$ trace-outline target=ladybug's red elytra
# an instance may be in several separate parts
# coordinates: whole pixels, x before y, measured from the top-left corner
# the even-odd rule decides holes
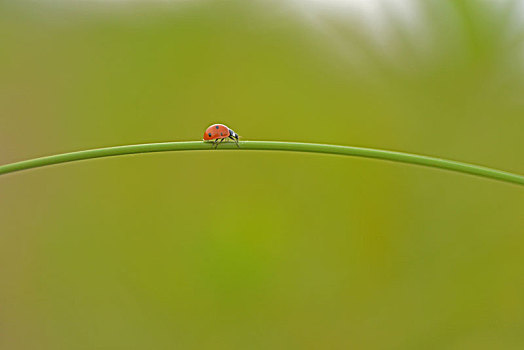
[[[203,141],[209,141],[213,140],[214,148],[216,149],[218,145],[228,138],[232,139],[236,143],[237,147],[239,147],[238,143],[239,135],[234,132],[233,130],[222,124],[216,124],[209,126],[206,130],[204,134]]]

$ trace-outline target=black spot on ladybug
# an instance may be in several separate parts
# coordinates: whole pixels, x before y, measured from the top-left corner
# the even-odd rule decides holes
[[[223,133],[221,131],[220,135],[223,136]]]
[[[210,133],[208,133],[208,136],[211,137],[213,135]]]
[[[219,126],[216,126],[216,129],[219,129]]]

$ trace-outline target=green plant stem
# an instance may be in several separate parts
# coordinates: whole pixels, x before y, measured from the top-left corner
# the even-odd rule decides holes
[[[404,163],[420,165],[454,171],[512,183],[524,185],[524,176],[471,164],[420,155],[376,149],[334,145],[288,142],[252,141],[241,141],[239,150],[234,143],[223,143],[218,146],[218,150],[235,150],[239,151],[248,150],[280,151],[320,153],[381,159]],[[95,149],[61,154],[32,159],[0,166],[0,175],[28,169],[81,160],[130,154],[179,151],[214,151],[212,144],[199,141],[190,141],[188,142],[173,142],[130,145]]]

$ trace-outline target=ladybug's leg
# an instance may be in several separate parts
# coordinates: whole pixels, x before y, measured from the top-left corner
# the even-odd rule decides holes
[[[239,148],[238,141],[238,139],[237,138],[233,136],[229,136],[229,138],[233,140],[238,148]]]
[[[218,145],[224,141],[224,138],[220,139],[216,139],[215,142],[215,149],[217,149]]]

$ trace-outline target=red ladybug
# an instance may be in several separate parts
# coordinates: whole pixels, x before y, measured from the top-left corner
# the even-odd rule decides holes
[[[236,144],[238,148],[239,147],[238,143],[239,135],[232,130],[226,126],[222,124],[216,124],[209,126],[206,130],[204,134],[203,141],[209,141],[214,140],[213,144],[215,149],[216,149],[219,144],[228,138],[232,139]]]

